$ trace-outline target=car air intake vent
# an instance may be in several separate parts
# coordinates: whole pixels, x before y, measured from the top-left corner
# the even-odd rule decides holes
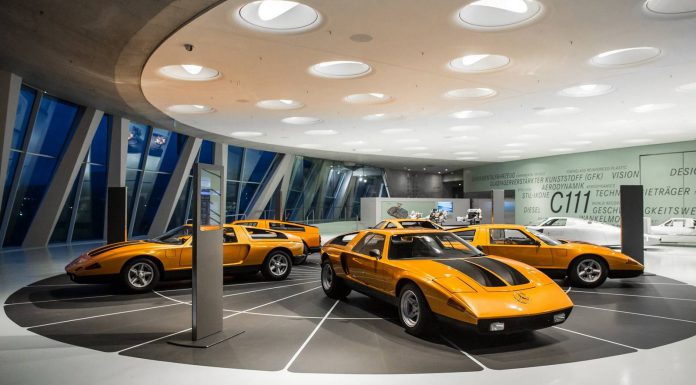
[[[482,286],[489,287],[504,287],[508,285],[499,278],[486,269],[476,264],[460,259],[454,259],[450,260],[439,260],[436,262],[446,265],[463,273],[473,279]]]
[[[92,256],[96,256],[117,248],[134,244],[140,243],[142,241],[130,241],[128,242],[122,242],[106,245],[102,247],[96,249],[89,252],[88,255]]]
[[[517,270],[510,266],[504,263],[494,259],[486,257],[476,258],[470,260],[471,263],[474,263],[491,271],[496,274],[504,280],[510,285],[514,286],[528,284],[529,280]]]

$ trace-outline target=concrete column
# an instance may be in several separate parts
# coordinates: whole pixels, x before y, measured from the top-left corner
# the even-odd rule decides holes
[[[259,218],[260,214],[268,204],[276,190],[283,180],[285,178],[289,179],[293,167],[294,157],[288,154],[279,154],[283,157],[273,171],[271,175],[267,176],[265,182],[262,186],[262,190],[258,192],[252,207],[246,211],[250,214],[249,219]]]
[[[492,190],[492,208],[491,223],[496,224],[501,224],[505,223],[504,210],[504,200],[505,202],[504,194],[504,190]]]
[[[23,247],[43,247],[47,246],[63,207],[70,193],[93,139],[104,113],[93,108],[86,108],[76,128],[72,138],[55,172],[50,184],[33,220],[23,243]]]
[[[109,147],[108,172],[107,179],[108,187],[124,187],[126,179],[126,164],[128,139],[130,120],[113,116],[112,123]]]
[[[181,193],[185,187],[192,167],[197,158],[202,143],[202,139],[193,137],[188,137],[176,166],[172,174],[155,216],[149,230],[148,235],[151,238],[166,232],[169,222],[172,216]]]
[[[294,164],[297,157],[293,154],[285,154],[285,156],[290,158],[292,163],[289,173],[285,174],[282,180],[280,190],[280,197],[279,212],[277,218],[281,220],[286,220],[285,215],[286,205],[288,197],[289,192],[289,188],[292,176],[292,173],[294,169]]]
[[[621,234],[621,252],[633,258],[640,263],[644,263],[644,243],[643,220],[643,209],[644,205],[643,196],[643,185],[620,185]]]
[[[4,188],[8,170],[11,145],[19,97],[21,89],[22,78],[9,72],[0,71],[0,123],[2,126],[2,135],[0,135],[0,201],[4,195]]]

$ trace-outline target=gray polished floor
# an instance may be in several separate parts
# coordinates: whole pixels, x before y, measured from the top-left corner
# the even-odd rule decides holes
[[[696,356],[696,288],[664,277],[696,283],[696,249],[680,247],[658,247],[647,250],[647,269],[659,275],[632,280],[612,281],[595,290],[571,290],[571,296],[577,307],[567,324],[513,340],[500,342],[476,339],[455,330],[443,334],[450,338],[434,341],[416,340],[400,331],[390,310],[365,297],[353,294],[346,303],[326,300],[316,282],[317,265],[299,267],[288,281],[271,285],[253,280],[226,282],[228,323],[247,329],[246,335],[215,350],[190,352],[165,345],[162,336],[183,331],[189,292],[186,287],[168,286],[143,296],[122,298],[99,286],[72,285],[59,275],[65,263],[90,245],[44,249],[7,251],[0,254],[0,295],[6,305],[0,320],[0,368],[4,384],[129,383],[150,383],[154,380],[185,384],[204,378],[207,383],[264,383],[281,379],[286,383],[394,383],[438,382],[446,384],[467,381],[490,383],[513,381],[517,384],[564,383],[650,384],[668,379],[675,384],[688,384],[696,372],[691,363]],[[248,310],[269,303],[261,309]]]

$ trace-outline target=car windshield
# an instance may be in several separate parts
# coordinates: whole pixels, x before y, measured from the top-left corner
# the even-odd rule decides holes
[[[401,224],[403,228],[415,228],[436,229],[440,229],[440,227],[434,223],[430,221],[401,221],[400,224]]]
[[[534,235],[548,245],[553,246],[559,245],[563,243],[553,238],[552,238],[545,234],[534,230],[528,229],[528,231]]]
[[[169,231],[164,234],[154,238],[151,241],[159,243],[175,244],[176,245],[184,244],[192,235],[192,226],[180,226]]]
[[[471,245],[454,234],[448,233],[415,233],[413,234],[397,234],[391,236],[389,250],[389,259],[393,260],[404,259],[441,259],[464,258],[484,255],[483,253]]]

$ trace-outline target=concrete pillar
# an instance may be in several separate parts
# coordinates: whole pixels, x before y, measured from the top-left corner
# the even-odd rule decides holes
[[[4,195],[5,181],[7,177],[9,162],[10,152],[18,102],[21,89],[22,78],[9,72],[0,71],[0,123],[2,126],[2,135],[0,135],[0,201]]]
[[[126,178],[126,164],[128,139],[130,120],[123,118],[119,118],[114,116],[112,122],[111,133],[109,147],[108,172],[107,179],[108,187],[124,187]]]
[[[214,165],[221,166],[222,168],[222,178],[221,191],[222,213],[221,213],[223,222],[227,222],[226,219],[226,197],[227,191],[226,189],[228,153],[228,146],[227,144],[215,142],[214,147]],[[193,185],[190,191],[193,197]]]
[[[202,139],[193,137],[189,137],[186,142],[170,179],[155,216],[149,230],[148,235],[151,238],[164,233],[166,231],[181,193],[185,187],[192,167],[197,158],[202,143]]]
[[[70,142],[61,159],[35,217],[32,221],[22,247],[43,247],[47,246],[53,231],[79,172],[104,113],[93,108],[86,108],[77,126]]]
[[[492,190],[492,208],[491,223],[496,224],[501,224],[505,223],[504,208],[504,200],[505,202],[504,194],[504,190]]]

